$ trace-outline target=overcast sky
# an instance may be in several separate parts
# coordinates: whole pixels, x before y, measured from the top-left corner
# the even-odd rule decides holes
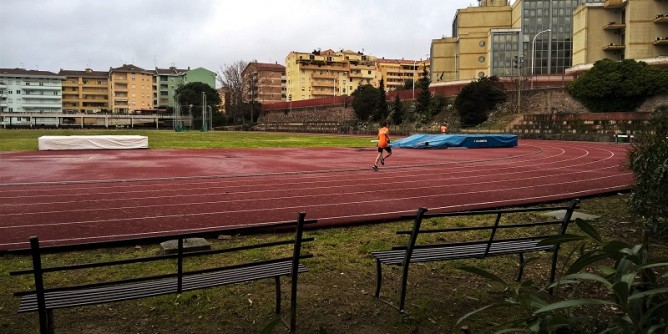
[[[241,60],[284,64],[285,58],[291,51],[310,52],[316,49],[350,49],[379,57],[414,59],[427,58],[432,39],[451,36],[451,25],[456,9],[478,4],[476,0],[190,0],[0,0],[0,67],[34,69],[57,72],[61,69],[80,70],[88,67],[100,71],[130,63],[146,69],[157,67],[204,67],[213,71]]]

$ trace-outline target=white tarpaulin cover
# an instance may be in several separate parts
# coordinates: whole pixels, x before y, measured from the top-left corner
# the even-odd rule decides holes
[[[148,139],[146,136],[132,135],[91,135],[89,136],[76,135],[72,136],[42,136],[38,138],[38,144],[39,150],[75,150],[98,149],[144,149],[148,148]]]

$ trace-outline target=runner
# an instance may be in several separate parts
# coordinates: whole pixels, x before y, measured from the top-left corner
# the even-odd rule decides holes
[[[374,171],[378,171],[378,167],[377,165],[380,160],[381,165],[385,165],[385,160],[392,155],[392,151],[390,145],[389,130],[387,122],[383,122],[382,126],[378,132],[378,140],[377,149],[378,153],[375,159],[374,164],[372,167]],[[383,155],[383,149],[388,153],[384,156]]]

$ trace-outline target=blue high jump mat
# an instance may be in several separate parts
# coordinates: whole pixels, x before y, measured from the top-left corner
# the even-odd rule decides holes
[[[517,135],[509,134],[473,134],[469,135],[449,134],[415,134],[408,137],[391,141],[391,147],[404,148],[429,149],[465,148],[495,148],[514,147],[518,145],[518,139]]]

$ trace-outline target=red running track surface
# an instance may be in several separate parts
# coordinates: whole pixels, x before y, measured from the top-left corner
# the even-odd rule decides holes
[[[436,212],[502,207],[564,200],[630,189],[632,174],[621,167],[626,158],[627,144],[521,140],[515,148],[431,150],[397,149],[378,173],[371,170],[376,148],[327,148],[219,150],[113,150],[0,152],[0,251],[27,248],[29,236],[36,235],[44,245],[58,245],[212,230],[227,227],[278,222],[294,219],[299,211],[307,212],[307,219],[318,219],[319,226],[328,226],[396,220],[402,215],[414,213],[421,206]]]

